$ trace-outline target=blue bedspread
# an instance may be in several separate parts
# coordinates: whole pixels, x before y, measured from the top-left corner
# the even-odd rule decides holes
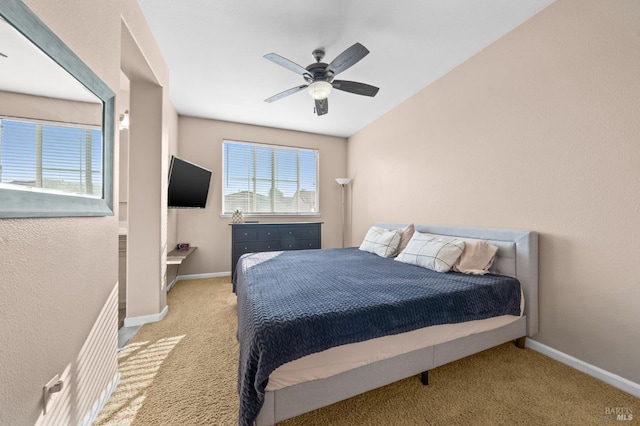
[[[441,273],[387,259],[353,248],[259,253],[244,255],[239,261],[236,271],[236,291],[238,298],[238,336],[240,347],[238,386],[240,400],[239,425],[250,426],[261,409],[269,374],[279,366],[295,359],[336,346],[439,324],[464,322],[508,314],[520,315],[521,289],[517,279],[498,275],[473,276],[454,272]]]

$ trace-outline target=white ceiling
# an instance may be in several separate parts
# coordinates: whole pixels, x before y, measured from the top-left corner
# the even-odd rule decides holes
[[[330,0],[319,2],[292,0],[261,1],[257,0],[138,0],[170,69],[170,97],[179,114],[346,137],[355,133],[472,56],[550,4],[553,0],[405,0],[398,2],[378,0]],[[310,52],[321,47],[327,49],[323,62],[328,63],[357,41],[371,51],[365,58],[339,75],[338,79],[357,81],[379,87],[381,91],[373,98],[333,90],[329,98],[329,114],[319,117],[315,115],[313,99],[303,90],[273,103],[265,103],[264,99],[285,90],[305,83],[302,76],[264,59],[265,53],[276,53],[304,67],[315,62]]]

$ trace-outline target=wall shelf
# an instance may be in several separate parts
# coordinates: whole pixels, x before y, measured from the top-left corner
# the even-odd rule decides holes
[[[179,265],[191,254],[198,248],[196,247],[190,247],[187,249],[175,249],[168,253],[166,263],[168,265]]]

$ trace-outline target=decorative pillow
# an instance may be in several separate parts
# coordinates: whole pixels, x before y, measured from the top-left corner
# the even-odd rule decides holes
[[[394,259],[401,262],[419,266],[439,272],[448,272],[456,262],[460,256],[465,246],[465,242],[459,239],[454,238],[422,233],[416,231],[403,251]]]
[[[404,250],[413,235],[415,231],[414,224],[410,224],[403,228],[398,231],[400,235],[400,240],[399,244],[397,248],[396,254],[398,254]]]
[[[368,231],[359,249],[363,251],[374,253],[382,257],[390,257],[395,255],[400,239],[400,233],[396,230],[391,230],[375,226],[372,226]]]
[[[478,275],[483,275],[487,273],[492,265],[496,254],[499,248],[485,240],[471,241],[466,240],[464,249],[460,257],[453,267],[454,270],[462,273]]]

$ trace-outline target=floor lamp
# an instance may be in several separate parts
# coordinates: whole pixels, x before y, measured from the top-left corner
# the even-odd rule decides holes
[[[345,245],[344,238],[344,229],[345,207],[345,186],[349,185],[352,179],[350,178],[336,178],[336,182],[341,186],[342,194],[341,193],[342,198],[341,223],[342,247]]]

